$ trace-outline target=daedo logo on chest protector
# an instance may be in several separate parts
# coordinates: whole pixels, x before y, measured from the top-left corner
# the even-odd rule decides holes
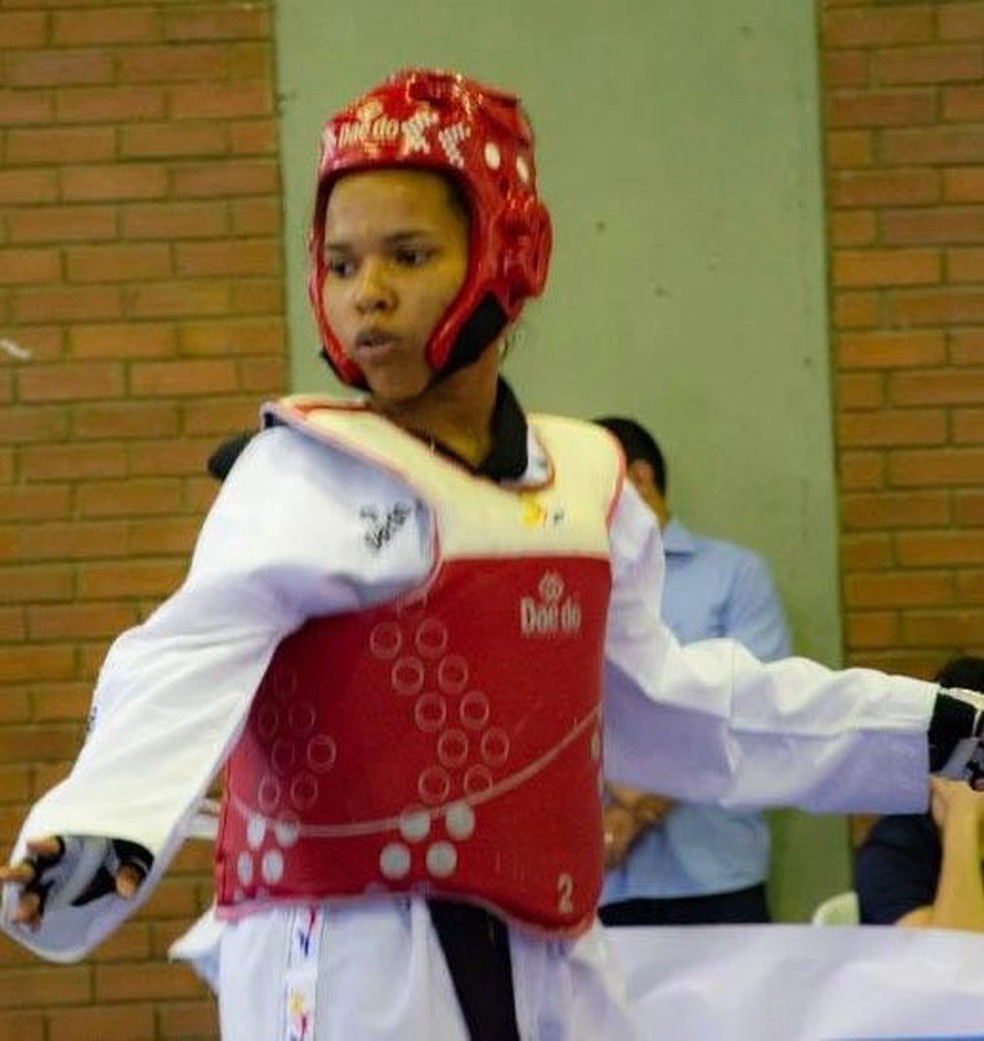
[[[581,607],[576,593],[566,593],[562,576],[557,571],[546,571],[538,584],[536,596],[523,596],[519,602],[521,636],[531,637],[575,636],[580,632],[582,616]]]

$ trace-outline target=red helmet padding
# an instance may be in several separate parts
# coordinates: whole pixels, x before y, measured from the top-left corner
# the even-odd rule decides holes
[[[309,292],[326,358],[345,383],[364,387],[364,374],[345,352],[327,320],[322,294],[326,270],[324,251],[324,217],[332,185],[344,174],[374,168],[408,167],[433,171],[456,178],[469,202],[471,223],[469,265],[461,290],[433,330],[427,348],[427,362],[436,373],[454,366],[456,351],[475,352],[458,342],[464,325],[491,297],[508,323],[517,318],[527,297],[539,295],[545,284],[552,241],[549,214],[537,195],[532,131],[517,98],[451,72],[413,69],[399,72],[334,116],[323,130],[310,248]]]

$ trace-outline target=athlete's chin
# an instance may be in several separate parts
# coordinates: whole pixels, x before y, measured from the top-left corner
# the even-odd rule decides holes
[[[384,406],[398,407],[409,404],[421,397],[428,388],[431,382],[430,373],[415,374],[411,377],[405,374],[401,375],[393,373],[374,373],[368,370],[365,374],[371,394],[377,403]]]

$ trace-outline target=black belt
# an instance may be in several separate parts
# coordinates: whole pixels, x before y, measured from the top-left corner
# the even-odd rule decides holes
[[[508,931],[506,925],[497,917],[477,906],[443,899],[430,899],[428,903],[433,924],[441,944],[471,1041],[520,1041],[516,1015]]]

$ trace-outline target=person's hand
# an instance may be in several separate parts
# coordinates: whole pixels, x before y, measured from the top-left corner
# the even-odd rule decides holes
[[[938,827],[943,830],[951,826],[957,821],[972,821],[980,834],[984,829],[984,792],[971,787],[964,781],[934,776],[930,778],[930,807],[933,818]]]
[[[617,867],[624,861],[635,842],[645,830],[660,823],[672,807],[673,801],[666,797],[624,785],[609,783],[605,786],[607,801],[603,816],[605,865],[606,871]]]
[[[18,863],[0,867],[0,884],[21,886],[21,891],[11,917],[12,923],[37,931],[48,906],[54,902],[79,907],[111,893],[131,900],[151,869],[153,855],[141,845],[123,840],[88,839],[72,836],[50,836],[27,841],[27,855]]]
[[[627,808],[619,804],[613,804],[606,807],[603,814],[604,842],[604,866],[606,870],[611,870],[621,865],[627,856],[630,849],[644,827]]]

